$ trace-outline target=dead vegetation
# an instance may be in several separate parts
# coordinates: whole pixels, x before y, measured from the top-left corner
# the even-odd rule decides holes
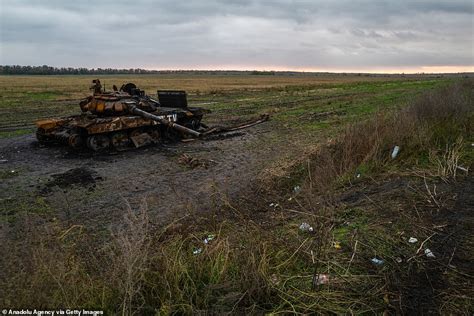
[[[54,307],[73,306],[93,307],[120,314],[169,314],[342,313],[413,313],[472,314],[472,252],[472,215],[467,211],[472,200],[472,183],[459,176],[459,166],[469,168],[473,164],[472,139],[473,98],[472,82],[425,94],[395,114],[381,113],[366,121],[349,126],[337,139],[319,149],[282,181],[238,203],[219,195],[227,207],[177,220],[166,226],[157,226],[148,219],[146,205],[135,211],[127,205],[122,227],[98,232],[56,220],[47,221],[27,216],[16,224],[23,228],[2,247],[1,305]],[[187,166],[200,161],[188,156],[180,158]],[[415,246],[406,241],[415,233],[419,241]],[[390,157],[394,146],[400,146],[400,153],[394,158]],[[427,258],[424,251],[430,247],[436,259]],[[299,228],[303,220],[313,228],[305,231]],[[463,184],[471,188],[471,193],[462,189]],[[373,263],[375,258],[383,263]],[[40,224],[43,230],[35,230]]]
[[[202,159],[195,157],[190,156],[192,155],[187,154],[183,154],[178,158],[178,162],[182,165],[186,166],[192,169],[197,168],[202,168],[207,169],[211,164],[215,164],[215,160],[206,159]]]

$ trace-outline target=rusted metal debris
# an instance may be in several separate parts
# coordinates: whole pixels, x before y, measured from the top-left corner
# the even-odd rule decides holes
[[[205,131],[201,133],[201,136],[211,135],[212,134],[225,133],[243,129],[262,123],[269,120],[269,115],[267,114],[262,114],[259,118],[244,122],[238,125],[228,127],[222,126],[217,126],[210,128],[209,128]]]
[[[183,154],[179,157],[178,162],[181,164],[193,169],[199,167],[207,169],[212,163],[215,163],[215,161],[206,159],[197,158],[187,154]]]
[[[185,91],[157,91],[158,101],[152,98],[139,89],[132,83],[123,84],[119,91],[115,86],[113,91],[105,91],[97,78],[90,88],[94,93],[80,102],[82,114],[63,118],[46,119],[37,121],[37,138],[40,143],[61,143],[76,149],[86,147],[94,151],[100,151],[112,148],[119,150],[124,150],[133,146],[137,148],[164,140],[191,139],[198,139],[208,135],[228,132],[249,127],[268,120],[269,116],[265,114],[254,120],[246,122],[237,126],[228,127],[218,126],[209,128],[201,123],[202,118],[209,110],[197,107],[188,106]]]

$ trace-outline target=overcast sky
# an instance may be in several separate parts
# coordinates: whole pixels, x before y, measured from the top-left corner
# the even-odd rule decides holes
[[[45,64],[54,66],[168,69],[235,69],[333,71],[426,71],[474,71],[474,17],[472,0],[423,1],[417,0],[300,0],[181,0],[125,0],[70,0],[0,0],[0,64],[41,65]]]

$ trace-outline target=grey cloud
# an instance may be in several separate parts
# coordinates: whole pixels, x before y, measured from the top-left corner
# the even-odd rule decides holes
[[[467,65],[473,66],[473,5],[471,1],[384,1],[372,0],[350,1],[247,0],[155,1],[148,0],[134,1],[73,1],[1,0],[0,5],[0,64],[48,64],[58,66],[174,68],[261,67],[334,69],[339,68],[361,68]]]

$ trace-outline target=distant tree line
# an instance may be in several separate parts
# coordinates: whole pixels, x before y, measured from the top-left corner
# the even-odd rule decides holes
[[[7,75],[68,75],[66,74],[75,75],[89,75],[120,74],[149,74],[160,73],[164,71],[152,70],[148,70],[137,68],[124,69],[102,68],[91,69],[87,68],[58,67],[54,67],[45,65],[39,66],[31,66],[9,65],[0,65],[0,74]]]
[[[54,67],[46,65],[38,66],[4,65],[0,65],[0,74],[3,75],[86,75],[129,74],[172,74],[181,73],[186,74],[190,73],[195,74],[223,74],[230,75],[234,74],[236,75],[241,74],[264,75],[275,75],[275,71],[240,71],[226,70],[220,71],[186,70],[149,70],[138,68],[123,69],[105,68],[95,68],[89,69],[90,68]]]
[[[229,70],[149,70],[138,68],[123,69],[105,68],[92,68],[92,69],[81,67],[82,68],[64,67],[54,67],[46,65],[38,66],[4,65],[0,65],[0,75],[100,75],[135,74],[185,74],[226,75],[268,75],[286,76],[290,75],[323,76],[332,74],[328,72],[306,72],[284,71],[259,71],[255,70],[251,71]],[[349,75],[354,76],[381,77],[404,76],[420,76],[431,77],[435,75],[413,74],[409,75],[401,74],[380,74],[358,73],[338,73],[338,75],[347,76]],[[464,75],[465,77],[474,75],[472,73],[461,73],[457,74],[447,74],[453,76],[457,76]],[[436,77],[445,76],[437,74]]]

